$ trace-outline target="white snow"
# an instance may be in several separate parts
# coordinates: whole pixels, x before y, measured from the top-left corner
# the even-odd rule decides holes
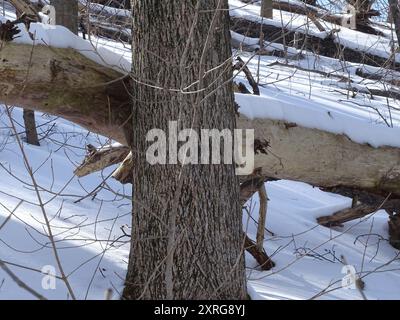
[[[104,299],[104,292],[110,288],[114,290],[114,298],[118,298],[117,290],[121,290],[126,270],[129,249],[128,238],[124,237],[114,243],[123,233],[119,228],[130,223],[130,201],[103,189],[97,194],[94,200],[91,196],[75,204],[75,202],[95,189],[112,169],[80,179],[74,177],[73,170],[83,160],[85,153],[85,144],[90,143],[96,146],[108,146],[106,139],[97,137],[66,121],[37,113],[37,121],[42,138],[47,130],[52,129],[47,139],[41,141],[41,147],[23,145],[35,174],[51,225],[66,274],[71,274],[69,279],[78,299]],[[42,212],[38,206],[38,199],[34,190],[15,139],[8,130],[9,122],[3,106],[0,110],[0,176],[0,259],[10,263],[9,267],[20,278],[49,299],[69,299],[64,283],[57,279],[55,290],[46,290],[42,288],[43,275],[39,272],[28,270],[15,265],[19,265],[40,270],[47,265],[54,267],[58,276],[59,274],[50,245]],[[32,295],[19,288],[0,268],[0,299],[31,299]],[[116,192],[131,196],[130,186],[123,186],[109,178],[106,183]],[[18,130],[23,132],[22,121],[22,110],[15,108],[13,114]],[[23,199],[23,201],[6,224],[2,225],[13,210]],[[94,276],[93,284],[89,283]]]
[[[315,217],[330,214],[351,205],[351,200],[340,196],[325,193],[306,184],[288,181],[280,181],[266,184],[269,200],[267,218],[267,227],[276,236],[268,236],[265,241],[265,248],[277,265],[273,270],[265,272],[250,268],[256,266],[256,262],[247,254],[250,295],[254,299],[363,299],[356,289],[342,288],[342,280],[345,275],[341,261],[341,256],[360,273],[365,285],[364,293],[368,299],[400,299],[398,287],[400,283],[400,276],[398,272],[400,267],[399,252],[392,248],[385,239],[387,234],[387,214],[381,211],[356,221],[347,224],[342,228],[329,229],[315,224]],[[258,220],[259,200],[256,194],[248,203],[248,209],[253,219]],[[246,212],[242,220],[251,236],[255,239],[256,225]],[[332,291],[319,295],[326,289]],[[365,243],[367,248],[364,256]]]
[[[251,119],[258,118],[264,118],[276,120],[280,120],[297,124],[304,127],[318,129],[338,134],[345,134],[352,140],[361,144],[368,143],[374,147],[387,146],[400,147],[400,127],[390,128],[384,125],[379,125],[371,124],[368,119],[352,114],[347,113],[339,108],[333,108],[320,102],[316,102],[284,93],[271,89],[263,89],[261,97],[241,94],[235,94],[236,100],[240,107],[239,112]]]
[[[366,34],[330,23],[324,21],[320,21],[327,31],[321,32],[314,24],[309,22],[309,18],[303,15],[276,10],[273,10],[273,20],[260,17],[260,6],[258,3],[252,4],[245,4],[239,0],[229,0],[231,16],[239,17],[243,19],[277,27],[284,28],[295,31],[300,31],[319,38],[326,38],[330,31],[334,29],[340,29],[339,36],[335,41],[340,44],[352,49],[358,50],[385,58],[389,58],[391,54],[391,36],[389,33],[387,38],[381,36]],[[400,63],[400,53],[395,53],[396,61]],[[305,5],[299,1],[294,1],[299,5]],[[395,41],[397,40],[395,35],[393,35]]]

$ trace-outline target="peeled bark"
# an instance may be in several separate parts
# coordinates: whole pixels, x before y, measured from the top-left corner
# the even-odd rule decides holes
[[[99,150],[95,150],[87,155],[85,159],[81,165],[75,169],[74,173],[79,177],[82,177],[101,170],[108,167],[119,163],[123,161],[129,153],[129,148],[125,146],[119,146]]]
[[[200,128],[235,129],[235,109],[231,78],[232,77],[230,39],[227,1],[212,0],[204,1],[183,1],[133,0],[132,5],[134,27],[133,78],[145,79],[146,83],[134,81],[133,88],[133,190],[132,240],[124,298],[132,299],[244,299],[246,295],[241,208],[239,202],[239,184],[234,165],[156,165],[149,165],[144,154],[151,143],[145,141],[146,134],[152,129],[157,128],[168,132],[169,121],[178,121],[178,129],[193,128],[197,133]],[[189,86],[196,93],[184,94],[179,91]]]
[[[132,153],[131,151],[124,159],[121,163],[119,167],[116,169],[112,175],[113,178],[124,184],[132,183],[133,179],[132,174],[133,170],[133,166]]]

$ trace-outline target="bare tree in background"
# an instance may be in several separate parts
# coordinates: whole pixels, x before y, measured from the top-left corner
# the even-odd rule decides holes
[[[73,33],[78,34],[78,0],[67,0],[69,1],[61,0],[51,0],[50,3],[55,7],[56,13],[56,24],[64,26],[73,32]]]
[[[261,7],[261,16],[265,18],[273,18],[273,0],[262,0]]]
[[[399,45],[400,47],[400,17],[399,4],[398,0],[389,0],[389,15],[390,13],[392,23],[394,23],[396,33]]]
[[[347,2],[353,6],[354,6],[357,11],[362,13],[367,12],[371,10],[373,3],[374,5],[375,0],[346,0]]]

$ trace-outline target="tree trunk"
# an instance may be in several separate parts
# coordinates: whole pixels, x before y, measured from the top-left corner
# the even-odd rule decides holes
[[[273,1],[271,0],[262,0],[261,7],[261,16],[265,18],[268,18],[272,19],[273,17]]]
[[[400,48],[400,13],[398,0],[389,0],[389,15],[391,18],[391,22],[394,23],[395,29],[396,34],[399,46]]]
[[[239,184],[233,165],[149,165],[145,156],[149,144],[144,137],[151,129],[158,128],[168,132],[169,121],[178,121],[178,131],[183,128],[193,128],[197,133],[200,128],[235,129],[235,111],[231,77],[232,76],[228,8],[227,1],[211,0],[190,1],[184,0],[165,1],[151,0],[146,1],[132,0],[134,20],[133,77],[142,81],[134,81],[133,96],[133,187],[132,241],[125,289],[123,295],[125,299],[246,299],[246,287],[243,251],[244,243],[239,195]],[[180,93],[188,89],[191,93]]]
[[[73,32],[73,33],[78,34],[78,0],[67,0],[69,1],[61,0],[51,0],[50,3],[55,7],[56,13],[56,24],[61,25],[67,28]]]
[[[24,109],[23,112],[23,118],[25,127],[26,135],[26,142],[29,144],[38,146],[40,145],[36,128],[35,115],[34,111],[28,109]]]

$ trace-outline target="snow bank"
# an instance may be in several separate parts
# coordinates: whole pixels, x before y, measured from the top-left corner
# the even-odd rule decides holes
[[[236,100],[240,107],[240,113],[251,119],[258,118],[264,118],[289,122],[293,122],[304,127],[322,130],[336,134],[342,134],[346,135],[352,140],[360,144],[367,143],[374,147],[388,146],[395,147],[400,147],[400,127],[390,128],[383,125],[373,124],[363,117],[341,111],[337,109],[333,110],[325,106],[310,100],[279,92],[272,89],[263,89],[263,96],[257,96],[241,94],[235,94]]]
[[[66,28],[62,26],[56,26],[40,23],[31,23],[29,31],[33,36],[33,40],[23,24],[19,24],[18,27],[21,31],[17,38],[14,41],[15,43],[33,45],[42,45],[60,48],[70,48],[75,50],[87,58],[99,64],[113,69],[120,72],[126,73],[131,70],[131,58],[122,53],[115,50],[111,47],[102,45],[96,41],[96,43],[85,40],[74,34]],[[5,22],[6,18],[0,16],[0,21]]]

